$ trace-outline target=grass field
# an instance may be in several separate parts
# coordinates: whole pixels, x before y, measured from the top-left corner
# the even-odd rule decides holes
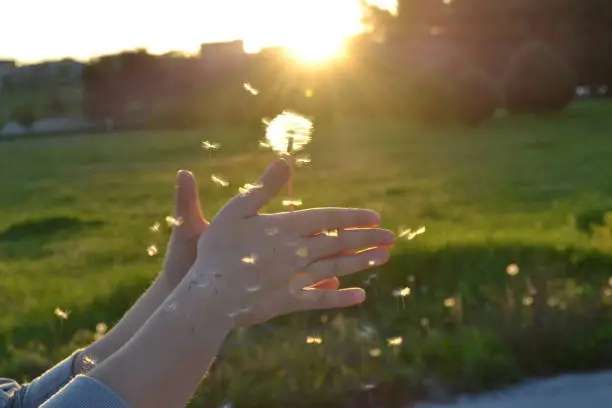
[[[610,319],[612,258],[612,202],[612,103],[577,103],[562,115],[543,119],[498,117],[480,129],[421,129],[400,121],[354,121],[317,126],[310,152],[313,164],[297,171],[295,191],[306,205],[366,206],[381,212],[385,228],[427,226],[427,232],[411,241],[400,241],[389,264],[374,271],[379,278],[370,280],[368,271],[346,280],[346,284],[367,283],[368,299],[364,306],[336,313],[312,313],[283,318],[258,328],[238,331],[231,339],[193,405],[210,406],[229,399],[241,406],[281,406],[291,400],[302,406],[336,406],[337,401],[376,402],[392,406],[399,400],[427,397],[437,384],[452,391],[478,391],[529,376],[612,366],[612,323]],[[114,323],[158,272],[163,256],[147,257],[146,247],[155,242],[162,250],[169,233],[152,234],[147,227],[171,213],[174,173],[183,167],[198,175],[205,213],[211,217],[242,183],[252,181],[274,156],[258,147],[262,129],[219,127],[187,132],[139,132],[24,139],[0,144],[0,311],[0,373],[26,379],[90,338],[97,322]],[[222,148],[210,157],[198,144],[205,139],[222,143]],[[216,187],[208,178],[212,172],[232,181],[230,188]],[[69,319],[61,323],[52,312],[56,306],[73,311]],[[408,285],[412,294],[402,300],[391,296],[392,290]],[[505,273],[508,264],[517,264],[521,270],[515,277]],[[389,347],[387,338],[402,336],[402,346]],[[307,335],[322,337],[321,345],[306,344]]]

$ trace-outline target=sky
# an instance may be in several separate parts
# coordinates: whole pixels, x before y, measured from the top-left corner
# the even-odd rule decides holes
[[[361,31],[359,0],[130,0],[106,0],[102,1],[72,0],[13,0],[4,5],[0,19],[0,59],[15,59],[22,63],[67,57],[81,59],[136,48],[146,48],[153,53],[171,51],[197,52],[200,43],[244,39],[247,51],[255,51],[263,46],[282,45],[295,48],[314,48]],[[395,0],[370,0],[369,2],[387,8],[394,6]]]

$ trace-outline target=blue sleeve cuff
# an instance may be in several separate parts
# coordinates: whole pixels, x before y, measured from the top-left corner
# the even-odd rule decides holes
[[[17,399],[20,400],[21,406],[25,408],[38,407],[50,397],[56,393],[69,382],[71,381],[74,375],[73,370],[74,359],[77,355],[78,351],[73,354],[41,375],[25,386],[20,388],[17,392]]]
[[[72,381],[44,403],[40,408],[129,408],[127,404],[115,393],[102,383],[90,377],[79,375]]]

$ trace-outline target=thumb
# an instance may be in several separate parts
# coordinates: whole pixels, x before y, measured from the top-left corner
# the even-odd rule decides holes
[[[178,170],[176,178],[175,207],[174,209],[175,218],[181,219],[185,222],[190,223],[197,222],[204,219],[203,218],[197,185],[194,175],[190,171],[184,170]]]

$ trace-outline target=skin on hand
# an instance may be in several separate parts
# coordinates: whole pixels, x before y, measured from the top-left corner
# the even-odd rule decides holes
[[[377,214],[369,210],[340,208],[321,208],[274,214],[260,214],[260,210],[278,194],[289,180],[290,168],[286,160],[280,159],[269,167],[257,184],[262,186],[236,196],[218,213],[198,242],[198,259],[187,276],[189,291],[212,287],[220,307],[233,321],[235,326],[246,326],[260,323],[280,315],[302,310],[346,307],[364,302],[365,292],[359,288],[338,290],[337,276],[348,275],[386,262],[389,258],[389,247],[395,243],[395,235],[390,231],[376,228],[380,220]],[[338,236],[329,236],[320,232],[338,228]]]

